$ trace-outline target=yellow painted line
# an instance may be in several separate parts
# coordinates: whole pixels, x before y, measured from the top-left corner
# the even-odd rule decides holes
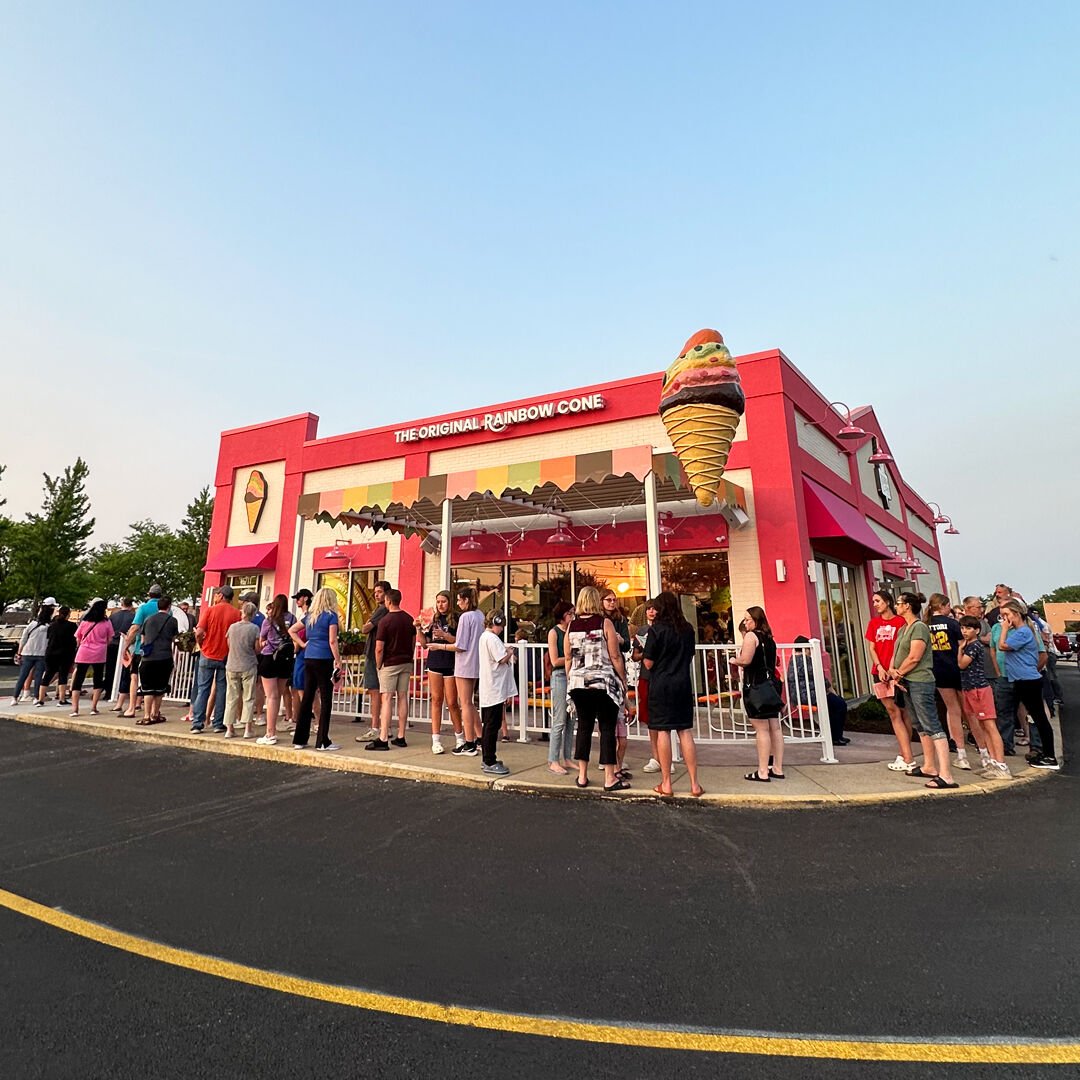
[[[265,989],[369,1011],[477,1029],[593,1043],[670,1050],[749,1055],[867,1061],[1061,1065],[1080,1063],[1080,1042],[1044,1040],[1022,1042],[896,1041],[877,1039],[860,1040],[780,1034],[745,1034],[661,1026],[643,1027],[461,1007],[347,987],[261,969],[158,943],[92,922],[0,889],[0,906],[71,934],[138,956],[177,967]]]

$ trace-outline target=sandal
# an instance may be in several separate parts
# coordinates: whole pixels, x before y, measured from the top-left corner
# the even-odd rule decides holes
[[[625,781],[617,778],[614,784],[610,785],[605,785],[603,790],[608,793],[629,789],[631,785]]]
[[[622,780],[628,780],[632,779],[632,774],[628,769],[623,768],[616,771],[615,776]]]
[[[755,771],[744,775],[744,779],[748,781],[766,783],[770,782],[770,777],[763,778]]]
[[[770,766],[769,771],[769,775],[770,779],[782,780],[786,780],[786,774],[774,771]]]
[[[589,786],[589,781],[587,777],[583,782],[579,777],[575,781],[576,786],[583,789]]]
[[[152,721],[144,718],[136,719],[136,725],[141,726],[146,726],[151,725]]]
[[[673,791],[671,792],[664,791],[661,785],[655,785],[652,790],[655,794],[663,798],[672,798],[674,795]]]
[[[906,775],[911,777],[926,778],[928,779],[935,778],[937,774],[933,774],[926,772],[919,766],[915,766],[915,767],[907,771]]]
[[[705,794],[705,790],[702,788],[698,788],[696,791],[692,789],[690,793],[691,797],[696,798],[700,798]]]
[[[944,790],[945,789],[955,789],[959,787],[959,783],[946,781],[939,775],[930,779],[924,786],[930,789]]]

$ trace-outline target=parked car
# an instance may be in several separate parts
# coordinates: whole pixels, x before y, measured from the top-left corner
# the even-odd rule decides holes
[[[16,652],[24,629],[24,626],[5,626],[0,628],[0,664],[14,664]]]
[[[1054,633],[1054,644],[1063,657],[1067,657],[1071,658],[1077,650],[1077,641],[1078,635],[1074,632]]]

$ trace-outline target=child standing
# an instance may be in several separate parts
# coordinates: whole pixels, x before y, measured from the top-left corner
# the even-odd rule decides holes
[[[961,683],[961,702],[964,715],[973,734],[980,731],[983,737],[978,740],[983,767],[979,774],[988,779],[1011,779],[1011,773],[1004,759],[1004,747],[997,725],[993,694],[985,672],[985,649],[979,640],[982,630],[980,619],[965,614],[959,621],[962,638],[957,657]]]
[[[505,627],[505,619],[500,613],[488,616],[488,626],[481,635],[478,643],[479,657],[479,696],[482,726],[481,744],[483,765],[481,770],[487,775],[504,776],[509,774],[509,769],[497,757],[498,736],[503,720],[505,702],[518,694],[513,665],[515,654],[513,647],[508,647],[501,637]]]

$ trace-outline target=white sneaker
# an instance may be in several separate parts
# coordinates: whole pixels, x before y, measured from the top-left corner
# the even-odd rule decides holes
[[[276,745],[278,740],[276,736],[267,736],[265,735],[255,739],[256,745],[268,746]]]
[[[445,749],[441,741],[432,741],[432,753],[435,755],[440,755],[445,753]]]
[[[956,764],[957,768],[967,771],[971,771],[972,769],[971,765],[966,755],[961,756],[957,756]]]
[[[325,752],[331,752],[338,751],[341,749],[340,745],[331,743],[321,747],[316,746],[316,751]]]
[[[660,771],[661,769],[660,763],[653,758],[650,758],[648,762],[643,767],[643,771],[649,773],[655,773]]]
[[[381,735],[381,730],[373,727],[367,732],[367,734],[356,741],[370,741],[380,739]]]
[[[20,704],[21,700],[21,696],[19,697],[12,697],[10,703],[10,707],[14,707]]]
[[[916,766],[916,761],[906,762],[901,756],[897,755],[893,762],[889,763],[887,766],[891,771],[910,773]]]

